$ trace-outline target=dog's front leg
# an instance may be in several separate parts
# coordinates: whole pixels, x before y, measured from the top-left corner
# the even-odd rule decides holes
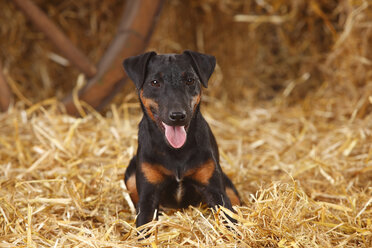
[[[223,173],[219,165],[212,159],[207,160],[207,161],[195,168],[193,168],[186,172],[186,175],[196,183],[195,186],[202,196],[205,202],[210,207],[214,207],[220,205],[229,209],[233,211],[232,207],[231,202],[226,193],[223,178]]]
[[[204,197],[208,206],[217,210],[219,206],[222,206],[228,209],[233,212],[235,212],[232,207],[230,200],[227,196],[225,192],[213,189],[214,188],[206,187],[204,191]],[[237,223],[237,221],[233,218],[226,214],[226,217],[233,223]]]
[[[151,221],[153,218],[156,210],[158,210],[159,204],[159,197],[160,193],[157,186],[153,185],[149,183],[145,183],[141,185],[141,189],[139,193],[139,201],[137,207],[137,214],[138,214],[136,222],[136,226],[138,227],[147,223]]]
[[[215,207],[219,205],[224,207],[232,211],[235,211],[232,209],[232,205],[225,191],[221,189],[222,187],[218,185],[206,185],[202,190],[202,194],[207,204],[211,207]]]
[[[202,195],[203,198],[209,207],[216,208],[219,206],[222,206],[234,212],[231,202],[224,189],[224,186],[220,171],[215,171],[209,181],[205,184],[201,184],[200,188],[199,190]],[[236,220],[227,215],[227,217],[231,222],[236,223]]]
[[[142,162],[137,170],[136,177],[137,181],[137,185],[139,197],[139,201],[137,207],[137,211],[138,215],[136,225],[138,227],[145,224],[149,222],[153,219],[155,211],[159,208],[160,194],[163,187],[166,177],[167,170],[162,167],[161,165],[144,162]]]

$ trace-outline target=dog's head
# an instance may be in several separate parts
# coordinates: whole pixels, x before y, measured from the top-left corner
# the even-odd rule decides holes
[[[150,52],[140,55],[128,58],[123,63],[126,72],[135,84],[142,104],[146,113],[164,135],[167,142],[173,148],[181,148],[186,142],[189,125],[200,103],[201,91],[202,86],[207,87],[209,79],[214,70],[216,62],[215,57],[191,51],[186,51],[181,54],[170,54],[158,55],[154,52]]]

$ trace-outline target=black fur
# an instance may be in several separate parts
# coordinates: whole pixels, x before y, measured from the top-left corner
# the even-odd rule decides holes
[[[136,204],[138,216],[136,225],[140,226],[150,221],[159,205],[167,207],[179,208],[206,203],[211,207],[223,206],[233,211],[231,202],[226,192],[227,187],[231,189],[239,200],[238,193],[231,181],[222,171],[219,162],[218,146],[209,126],[200,112],[200,98],[202,86],[207,87],[208,80],[213,72],[216,62],[213,56],[190,51],[186,51],[182,54],[172,54],[158,55],[152,52],[126,59],[123,64],[126,72],[136,85],[144,115],[139,125],[138,142],[138,148],[136,156],[132,159],[126,171],[124,179],[129,189],[129,178],[135,177],[135,189],[138,193],[138,200]],[[185,126],[187,135],[185,143],[179,148],[174,148],[165,137],[163,123],[172,126]],[[208,161],[212,161],[214,168],[213,173],[204,184],[204,176],[201,170],[197,173],[192,174],[204,166]],[[142,167],[144,163],[150,164],[156,172],[147,174]],[[158,175],[159,182],[151,182],[151,175]],[[172,113],[183,113],[181,118],[172,118]],[[183,190],[183,195],[177,199],[180,183]],[[132,185],[131,192],[132,200],[135,193]]]

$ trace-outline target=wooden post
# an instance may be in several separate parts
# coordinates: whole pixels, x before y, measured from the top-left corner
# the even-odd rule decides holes
[[[125,82],[127,77],[122,66],[122,62],[126,57],[137,55],[144,51],[150,38],[162,6],[163,0],[130,0],[126,2],[125,9],[116,35],[98,64],[98,68],[97,75],[88,80],[87,84],[79,93],[79,98],[99,110],[121,89]],[[78,113],[71,95],[63,100],[68,113],[76,115]]]
[[[96,67],[90,61],[64,34],[47,16],[44,12],[37,7],[31,0],[13,0],[17,7],[22,10],[27,17],[48,37],[61,52],[63,56],[67,58],[70,62],[80,70],[89,78],[93,77],[96,73]]]
[[[5,78],[2,71],[2,66],[0,62],[0,109],[1,111],[5,111],[8,109],[12,96]]]

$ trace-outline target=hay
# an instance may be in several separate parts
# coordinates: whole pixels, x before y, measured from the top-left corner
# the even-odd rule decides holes
[[[281,104],[270,104],[260,107],[241,99],[241,105],[234,105],[209,97],[204,97],[205,105],[203,111],[218,139],[221,151],[221,163],[225,171],[234,180],[246,206],[236,208],[239,223],[228,228],[222,224],[224,209],[216,215],[204,208],[192,208],[182,211],[166,211],[159,221],[149,224],[151,236],[148,240],[138,241],[137,231],[134,227],[134,217],[128,204],[127,192],[120,187],[124,171],[135,150],[137,127],[141,114],[134,94],[129,95],[126,102],[119,107],[111,106],[111,110],[104,117],[92,111],[83,118],[74,118],[60,113],[57,102],[52,99],[38,105],[27,108],[21,103],[1,116],[0,158],[1,163],[0,192],[0,234],[2,247],[27,246],[50,247],[90,246],[95,247],[124,247],[150,244],[154,246],[221,246],[225,247],[244,246],[260,247],[264,246],[323,247],[338,245],[342,247],[364,246],[369,247],[372,243],[371,209],[372,155],[372,114],[361,118],[345,120],[345,113],[351,115],[358,103],[358,98],[351,103],[338,96],[334,96],[331,88],[322,88],[301,104],[291,107]],[[338,109],[330,111],[329,102]],[[230,110],[223,110],[227,104]],[[328,94],[327,101],[322,97]]]
[[[150,238],[141,241],[134,224],[135,220],[126,190],[121,186],[124,171],[137,146],[137,126],[141,113],[134,90],[118,97],[120,103],[109,106],[105,114],[99,114],[80,102],[84,118],[76,118],[66,115],[57,98],[44,98],[51,94],[51,88],[42,88],[42,65],[48,73],[59,68],[42,60],[35,62],[34,72],[15,66],[12,60],[18,46],[25,46],[16,42],[9,51],[9,59],[4,62],[5,74],[17,99],[8,112],[0,114],[0,247],[135,247],[147,245],[154,247],[345,247],[372,247],[372,88],[371,21],[372,5],[366,1],[342,1],[336,7],[331,2],[311,1],[312,7],[301,1],[283,2],[255,1],[249,6],[243,1],[208,1],[191,1],[188,6],[197,11],[202,30],[196,31],[198,25],[185,24],[195,36],[183,38],[181,32],[170,32],[172,25],[166,20],[179,13],[185,1],[169,1],[165,8],[169,16],[162,17],[151,46],[161,52],[176,51],[194,47],[218,55],[219,66],[210,83],[211,87],[204,92],[202,111],[217,137],[221,153],[221,166],[237,186],[245,205],[236,209],[236,215],[223,208],[215,212],[202,207],[183,210],[166,210],[159,220],[148,224]],[[305,18],[298,21],[300,27],[304,23],[314,28],[303,31],[295,29],[300,37],[314,37],[318,33],[323,35],[323,41],[312,40],[301,47],[284,45],[286,30],[291,27],[292,18],[299,18],[303,10]],[[229,30],[216,34],[216,42],[208,40],[211,36],[205,25],[211,24],[220,13],[225,13],[227,22],[234,23],[235,14],[244,14],[246,23],[239,23],[241,29]],[[224,49],[221,40],[247,28],[256,32],[248,43],[236,41],[236,53],[232,55]],[[283,50],[276,54],[267,52],[273,47],[267,35],[268,29],[275,33]],[[251,56],[263,52],[263,57],[241,64],[240,48]],[[265,85],[278,72],[276,81],[283,89],[278,91]],[[239,220],[237,225],[223,224],[226,215],[232,215]],[[228,93],[236,99],[227,98],[226,88],[243,84],[247,86]],[[74,71],[68,78],[76,87],[81,80]],[[38,86],[28,91],[25,74]],[[18,15],[9,27],[17,27],[23,18]],[[13,9],[8,2],[2,1],[3,11]],[[54,85],[58,80],[51,72],[50,79]],[[169,40],[160,39],[168,31]],[[256,20],[255,15],[266,14]],[[271,100],[261,97],[270,95]],[[246,45],[252,45],[249,52]],[[69,8],[64,5],[59,9]]]
[[[244,97],[241,87],[256,87],[255,99],[270,99],[290,85],[295,86],[291,92],[294,99],[305,97],[307,92],[319,86],[328,79],[329,73],[334,78],[334,71],[339,68],[346,72],[352,71],[349,66],[352,60],[358,73],[352,80],[364,85],[372,75],[368,71],[372,60],[369,46],[371,42],[370,25],[371,7],[367,0],[357,1],[325,1],[321,0],[307,1],[302,0],[294,1],[194,0],[190,1],[168,0],[165,4],[162,14],[148,49],[162,53],[181,52],[185,49],[192,49],[212,54],[217,57],[220,80],[216,81],[212,94],[221,97],[228,95],[232,100]],[[0,25],[0,42],[2,46],[0,54],[4,69],[11,75],[18,90],[33,103],[56,96],[60,99],[68,94],[74,86],[79,72],[69,64],[53,46],[14,6],[11,1],[1,1],[0,6],[0,22],[8,25]],[[60,0],[51,1],[37,0],[37,5],[45,11],[92,61],[96,63],[104,52],[115,33],[122,9],[123,2],[119,1],[82,0],[77,3]],[[302,75],[309,75],[308,79]]]

